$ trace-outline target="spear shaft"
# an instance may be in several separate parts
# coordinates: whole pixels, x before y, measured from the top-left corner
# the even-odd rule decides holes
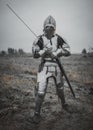
[[[32,32],[37,39],[38,37],[34,32],[24,21],[13,9],[9,4],[6,4],[6,5],[13,13],[14,14],[15,14],[18,19],[31,31],[29,32]]]

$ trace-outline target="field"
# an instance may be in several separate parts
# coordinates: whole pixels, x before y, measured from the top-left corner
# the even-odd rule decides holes
[[[0,130],[93,130],[93,57],[84,57],[81,55],[74,54],[69,57],[61,59],[63,65],[67,75],[69,79],[76,96],[76,98],[73,97],[67,84],[65,80],[65,84],[64,88],[66,101],[72,109],[72,110],[71,114],[62,109],[60,101],[56,93],[55,85],[52,80],[49,83],[46,96],[42,106],[41,115],[42,115],[42,119],[40,123],[38,124],[31,123],[30,119],[33,116],[35,104],[34,89],[35,84],[36,86],[36,76],[40,59],[34,59],[31,57],[0,57]]]

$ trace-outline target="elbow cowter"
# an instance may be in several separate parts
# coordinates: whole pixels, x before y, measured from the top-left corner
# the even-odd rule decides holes
[[[33,58],[39,58],[40,56],[40,54],[38,53],[34,53],[33,56]]]
[[[69,51],[65,49],[63,50],[62,51],[62,56],[70,56],[71,55],[70,51]]]
[[[68,51],[67,50],[64,54],[64,56],[70,56],[72,54]]]

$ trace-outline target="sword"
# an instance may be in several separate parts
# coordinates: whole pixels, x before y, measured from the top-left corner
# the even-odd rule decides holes
[[[68,84],[72,94],[75,99],[75,94],[69,81],[64,69],[61,63],[58,58],[55,58],[58,65],[62,74],[63,74]]]

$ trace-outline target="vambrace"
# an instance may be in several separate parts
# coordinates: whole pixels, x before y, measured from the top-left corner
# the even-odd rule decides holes
[[[70,56],[71,54],[68,50],[63,48],[62,51],[62,56]]]
[[[40,49],[38,45],[33,44],[32,51],[33,57],[35,58],[39,58],[40,56],[40,55],[39,53]]]
[[[46,51],[45,49],[40,50],[40,47],[38,45],[34,45],[32,48],[32,53],[34,58],[38,58],[43,56]]]
[[[62,48],[59,48],[59,50],[58,48],[56,52],[54,52],[55,56],[59,56],[58,57],[62,56]]]
[[[71,55],[70,50],[70,48],[68,44],[66,43],[64,43],[61,49],[62,49],[60,53],[59,54],[59,55],[64,56],[70,56]]]
[[[39,36],[34,42],[32,48],[32,53],[34,58],[38,58],[42,56],[44,54],[43,47],[43,40],[41,36]]]
[[[53,52],[54,55],[59,57],[64,56],[70,56],[70,52],[67,50],[63,48],[59,48],[59,50],[58,48],[56,52]]]

